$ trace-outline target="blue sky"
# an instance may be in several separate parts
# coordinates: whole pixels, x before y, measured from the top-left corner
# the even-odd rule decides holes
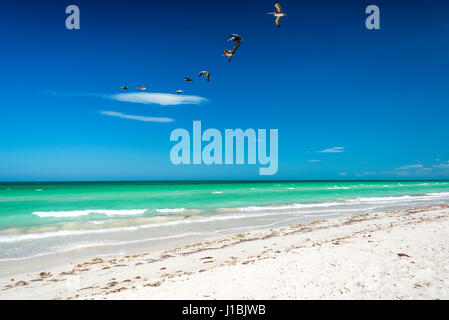
[[[192,130],[192,120],[201,120],[204,129],[248,128],[279,129],[279,171],[272,179],[449,179],[449,25],[447,1],[321,1],[279,1],[287,14],[278,30],[268,12],[273,11],[274,1],[83,1],[8,1],[0,3],[1,68],[0,87],[0,181],[71,180],[260,179],[258,165],[211,166],[173,166],[168,156],[174,143],[169,140],[171,131],[177,128]],[[128,85],[132,94],[138,85],[144,85],[151,94],[172,94],[179,89],[184,91],[183,101],[173,100],[171,96],[152,96],[147,99],[156,103],[139,103],[117,98],[121,85]],[[81,30],[65,29],[65,7],[71,4],[79,5],[81,13]],[[365,7],[371,4],[379,5],[381,15],[381,30],[365,29]],[[226,41],[229,33],[238,33],[245,39],[230,64],[221,53],[232,44]],[[197,77],[200,70],[210,70],[211,83]],[[192,77],[195,83],[185,83],[184,76]]]

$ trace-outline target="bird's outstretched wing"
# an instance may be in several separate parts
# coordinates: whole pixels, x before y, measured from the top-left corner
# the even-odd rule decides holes
[[[282,13],[282,9],[279,3],[280,2],[277,2],[275,3],[276,13]]]
[[[239,47],[241,42],[240,40],[236,40],[235,43],[235,45],[232,51],[232,54],[236,54],[235,53]]]
[[[277,17],[275,21],[277,27],[281,27],[280,26],[281,17]]]

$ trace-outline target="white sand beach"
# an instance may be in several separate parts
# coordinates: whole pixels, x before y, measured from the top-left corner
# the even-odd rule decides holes
[[[66,264],[42,270],[37,265],[35,272],[4,277],[0,281],[0,299],[449,299],[449,205],[442,204],[438,206],[416,208],[312,222],[305,225],[297,225],[275,229],[256,231],[211,239],[166,250],[103,258],[95,257],[88,261]]]

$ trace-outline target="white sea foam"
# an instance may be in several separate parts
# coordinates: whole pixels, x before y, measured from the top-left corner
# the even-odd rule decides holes
[[[160,213],[177,213],[186,211],[186,209],[184,208],[167,208],[165,209],[156,209],[155,211],[159,212]]]
[[[102,221],[94,220],[96,221],[91,221],[92,224],[96,225],[100,225],[105,224],[106,221]]]
[[[176,225],[198,223],[207,223],[215,221],[222,221],[236,219],[247,219],[264,216],[289,215],[295,215],[296,217],[313,216],[317,216],[334,213],[344,214],[350,212],[354,212],[373,209],[378,210],[383,207],[402,202],[430,200],[430,201],[441,200],[446,200],[449,196],[449,192],[444,192],[440,193],[430,193],[426,195],[420,196],[377,197],[350,199],[342,199],[338,202],[332,202],[301,204],[296,204],[273,206],[255,206],[235,208],[222,214],[200,217],[192,217],[188,219],[178,219],[170,221],[156,222],[140,225],[95,229],[65,230],[30,233],[26,234],[16,234],[0,235],[0,243],[13,243],[17,242],[59,237],[70,237],[91,234],[101,234],[119,232],[130,232],[143,229],[174,226]],[[145,210],[112,210],[116,215],[118,211],[122,214],[131,212],[134,214],[142,214]],[[47,212],[42,216],[53,216],[57,213],[56,217],[67,216],[60,212]],[[176,208],[172,209],[157,209],[166,212],[179,212],[185,210],[184,208]],[[110,214],[110,210],[84,210],[83,213],[88,212],[93,212],[106,211]],[[357,204],[362,205],[362,207],[349,207]],[[367,207],[370,203],[371,207]]]
[[[258,212],[252,214],[244,213],[240,213],[221,215],[216,215],[199,218],[189,219],[182,219],[141,225],[118,227],[95,229],[67,230],[52,231],[39,233],[20,234],[0,236],[0,243],[11,243],[51,238],[64,237],[69,237],[93,234],[100,234],[120,232],[127,232],[136,231],[142,229],[146,229],[198,223],[208,223],[216,221],[220,221],[240,219],[248,219],[257,217],[279,215],[285,215],[292,214],[292,212],[280,212],[262,213]],[[313,213],[315,214],[320,213],[320,211],[312,211],[308,212],[301,212],[301,214],[309,213]],[[334,211],[332,210],[322,210],[323,213]]]
[[[280,205],[276,206],[252,206],[236,208],[236,211],[245,212],[264,211],[294,209],[304,208],[327,207],[340,205],[344,205],[346,203],[340,202],[326,202],[325,203],[321,203],[299,204]]]
[[[439,193],[429,193],[425,194],[428,196],[437,197],[447,197],[449,196],[449,192],[443,192]]]
[[[71,218],[75,217],[84,216],[95,213],[96,214],[103,214],[108,216],[133,215],[140,215],[145,213],[146,209],[128,210],[106,210],[91,209],[87,210],[62,211],[36,212],[31,213],[42,218],[54,217],[57,218]]]
[[[346,199],[345,202],[351,203],[370,202],[386,202],[390,201],[394,202],[398,201],[409,200],[413,198],[418,199],[418,197],[417,196],[413,197],[408,195],[404,196],[400,196],[394,197],[395,196],[389,197],[364,197],[352,199]]]
[[[347,190],[345,189],[351,189],[348,187],[341,187],[336,186],[332,187],[329,187],[325,189],[332,190],[338,190],[343,189]]]
[[[449,196],[449,192],[442,192],[440,193],[429,193],[425,195],[421,196],[412,196],[408,195],[402,196],[380,197],[365,197],[349,199],[339,199],[338,198],[339,202],[308,203],[306,204],[297,203],[285,205],[265,206],[252,206],[236,208],[235,211],[246,212],[260,211],[281,210],[294,209],[309,208],[319,208],[326,207],[339,206],[351,204],[374,203],[394,203],[413,200],[414,201],[421,201],[432,200],[441,198],[445,198]]]
[[[445,198],[449,196],[449,192],[441,192],[439,193],[428,193],[424,195],[417,195],[413,196],[409,195],[400,196],[382,197],[370,197],[351,199],[345,200],[348,202],[374,202],[372,203],[379,202],[398,202],[406,200],[418,201],[435,200],[433,199]]]

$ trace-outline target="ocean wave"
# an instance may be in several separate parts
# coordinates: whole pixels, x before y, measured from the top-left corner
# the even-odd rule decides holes
[[[346,190],[351,188],[349,187],[341,187],[336,186],[332,187],[325,188],[328,190],[339,190],[341,189],[344,190],[342,189]]]
[[[444,198],[449,196],[449,192],[440,192],[438,193],[429,193],[422,195],[405,195],[401,196],[379,197],[364,197],[352,199],[348,199],[345,201],[350,202],[397,202],[405,200],[420,201],[431,200],[439,198]]]
[[[343,205],[346,203],[340,202],[326,202],[322,203],[318,203],[300,204],[295,203],[295,204],[284,205],[270,206],[250,206],[246,207],[234,208],[234,211],[239,212],[246,212],[265,211],[278,210],[297,209],[302,208],[327,207],[339,205]]]
[[[438,193],[428,193],[425,195],[429,196],[438,197],[442,197],[449,196],[449,192],[442,192]]]
[[[299,217],[309,214],[317,215],[335,212],[345,213],[345,212],[365,210],[379,210],[383,207],[402,202],[420,201],[424,201],[428,200],[433,201],[446,200],[449,196],[449,192],[442,192],[440,193],[429,193],[424,195],[414,196],[409,195],[393,197],[372,197],[349,199],[341,199],[337,201],[317,203],[301,203],[273,206],[253,206],[234,208],[224,208],[216,211],[217,214],[204,216],[198,215],[194,215],[186,219],[182,216],[177,217],[173,220],[163,221],[154,221],[150,223],[135,225],[114,226],[106,228],[101,224],[101,228],[89,229],[82,229],[60,230],[39,232],[25,233],[12,233],[0,235],[0,243],[13,243],[17,242],[59,237],[68,237],[92,234],[101,234],[119,232],[130,232],[144,229],[175,226],[184,224],[203,223],[236,219],[248,219],[266,216],[285,215],[293,214]],[[112,210],[116,214],[141,214],[146,210]],[[173,208],[171,209],[157,209],[166,212],[185,212],[183,208]],[[60,212],[46,212],[44,216],[53,216],[57,213],[56,217],[67,216]],[[81,213],[92,212],[98,212],[103,210],[82,210]],[[195,209],[188,209],[188,211],[195,211]],[[111,214],[110,210],[104,210]],[[358,204],[362,206],[353,207]],[[74,211],[67,211],[72,214]],[[367,205],[371,205],[368,209]]]
[[[224,212],[245,212],[264,211],[279,210],[298,209],[307,208],[305,209],[328,207],[339,206],[351,204],[374,203],[393,203],[400,202],[406,200],[421,201],[430,200],[447,197],[449,196],[449,192],[442,192],[440,193],[429,193],[425,195],[412,195],[397,196],[383,197],[365,197],[345,199],[345,198],[338,199],[337,198],[338,202],[332,201],[334,202],[308,203],[297,203],[285,205],[265,206],[253,206],[234,208],[227,208],[221,210]]]
[[[243,213],[237,213],[225,215],[215,215],[204,217],[194,216],[188,219],[179,219],[170,221],[158,222],[140,225],[117,227],[94,229],[68,230],[49,231],[39,233],[39,232],[24,234],[10,234],[0,236],[0,243],[11,243],[44,239],[62,237],[68,237],[95,234],[100,234],[122,232],[130,232],[145,229],[165,227],[197,223],[207,223],[221,221],[240,219],[247,219],[268,216],[293,214],[290,212],[276,212],[262,213],[258,212],[253,214]],[[299,212],[299,214],[312,214],[336,212],[340,210],[323,210],[321,211],[313,211]],[[348,211],[361,210],[359,209],[344,209]]]
[[[163,209],[155,209],[156,212],[163,213],[177,213],[186,211],[186,209],[184,208],[167,208]]]
[[[176,214],[181,214],[185,216],[188,215],[202,214],[203,210],[190,208],[166,208],[164,209],[148,209],[149,212],[154,211],[160,214],[163,214],[159,216],[165,216],[173,214],[173,216],[176,216]]]
[[[147,238],[135,240],[123,241],[102,241],[91,243],[79,243],[58,249],[54,249],[49,252],[45,252],[34,255],[22,257],[0,259],[0,262],[7,261],[18,261],[33,258],[69,252],[75,250],[101,246],[113,246],[126,245],[160,240],[164,240],[202,235],[202,236],[213,235],[230,232],[234,232],[238,230],[253,230],[263,228],[273,227],[279,225],[298,219],[298,216],[288,218],[266,224],[262,224],[245,226],[232,227],[203,232],[190,232],[170,235],[164,236]],[[319,217],[324,218],[337,215],[337,213],[329,213],[336,210],[331,210],[329,211],[322,211],[328,214],[322,215],[304,215],[304,217],[312,218],[313,217]],[[101,257],[115,255],[118,253],[113,253],[111,254],[97,255]],[[354,209],[348,211],[356,211]]]
[[[140,215],[145,213],[146,209],[128,210],[104,210],[91,209],[87,210],[62,211],[36,212],[31,213],[38,216],[41,218],[46,218],[50,217],[59,218],[70,218],[89,215],[90,214],[103,214],[109,216],[133,215]]]
[[[405,196],[401,196],[381,197],[363,197],[351,199],[345,199],[344,201],[348,203],[373,202],[388,202],[390,201],[395,202],[404,200],[408,200],[414,198],[418,199],[418,196],[414,196],[406,195]]]

